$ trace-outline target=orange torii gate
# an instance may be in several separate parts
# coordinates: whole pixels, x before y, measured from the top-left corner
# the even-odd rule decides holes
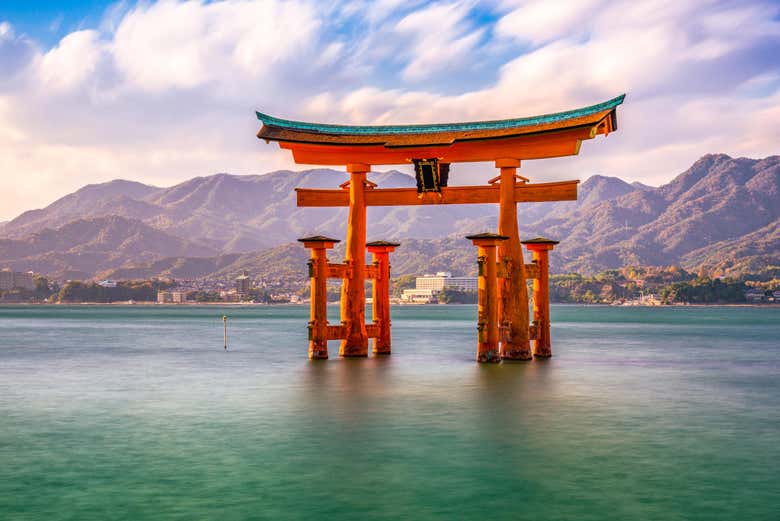
[[[389,283],[389,254],[398,244],[381,241],[366,244],[366,206],[499,203],[498,233],[469,236],[479,250],[480,279],[479,290],[480,307],[478,349],[478,361],[526,360],[536,356],[550,356],[548,278],[547,252],[558,242],[540,238],[522,242],[535,253],[532,265],[524,263],[517,218],[517,203],[576,200],[578,180],[535,184],[516,174],[522,160],[578,155],[582,141],[617,130],[617,107],[625,100],[623,95],[599,104],[565,112],[515,119],[446,124],[371,126],[330,125],[280,119],[257,112],[257,117],[263,124],[257,136],[291,151],[296,164],[344,165],[351,178],[338,189],[296,189],[298,207],[349,207],[344,264],[329,263],[325,252],[339,240],[318,236],[299,239],[313,254],[309,264],[312,286],[309,358],[328,358],[327,341],[341,339],[340,356],[367,357],[369,338],[374,338],[374,354],[390,354]],[[493,161],[500,174],[481,186],[447,186],[451,163]],[[417,188],[380,188],[365,177],[374,165],[411,164],[415,166]],[[342,278],[341,325],[333,326],[327,323],[325,286],[327,278]],[[373,280],[373,323],[365,324],[365,279]],[[526,281],[534,278],[534,325],[530,325]],[[374,255],[374,263],[366,266],[366,248]]]

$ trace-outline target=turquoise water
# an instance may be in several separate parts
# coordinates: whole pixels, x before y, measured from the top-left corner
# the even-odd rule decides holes
[[[474,362],[476,309],[468,306],[393,307],[394,354],[384,359],[307,361],[306,307],[195,307],[0,307],[0,520],[284,519],[665,520],[780,520],[780,308],[624,308],[557,306],[552,310],[554,358],[530,363],[478,365]],[[229,352],[222,351],[222,313],[229,315]]]

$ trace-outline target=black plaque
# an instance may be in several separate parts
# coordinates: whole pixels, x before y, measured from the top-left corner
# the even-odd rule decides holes
[[[415,170],[417,185],[417,189],[418,193],[429,192],[440,192],[441,186],[439,176],[439,164],[436,158],[430,159],[414,159]]]

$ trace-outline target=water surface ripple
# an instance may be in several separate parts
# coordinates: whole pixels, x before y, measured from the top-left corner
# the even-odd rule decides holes
[[[528,363],[478,365],[474,362],[476,309],[471,306],[393,307],[393,356],[382,358],[309,362],[306,358],[306,307],[0,307],[0,520],[284,519],[643,520],[780,520],[780,308],[629,308],[553,306],[553,359]],[[222,313],[229,315],[230,351],[222,351]],[[331,355],[338,354],[337,342],[330,342]]]

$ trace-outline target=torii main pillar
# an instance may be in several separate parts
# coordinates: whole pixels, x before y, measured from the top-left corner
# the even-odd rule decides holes
[[[516,173],[521,161],[513,158],[497,159],[494,164],[500,169],[500,178],[498,234],[509,238],[498,244],[498,260],[504,264],[504,272],[498,283],[499,305],[498,310],[499,320],[504,332],[501,350],[501,358],[505,360],[529,360],[533,358],[530,347],[529,328],[528,294],[526,282],[524,262],[517,221],[517,204],[515,197]]]
[[[343,357],[368,357],[368,338],[365,322],[366,237],[366,206],[365,193],[367,172],[370,171],[370,165],[359,163],[347,164],[347,170],[350,174],[349,191],[349,213],[347,227],[345,260],[348,270],[347,277],[343,280],[341,298],[341,320],[346,335],[341,342],[339,355]]]

